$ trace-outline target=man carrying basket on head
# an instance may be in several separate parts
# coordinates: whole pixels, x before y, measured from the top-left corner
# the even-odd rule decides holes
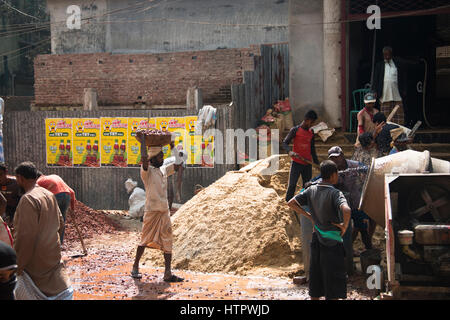
[[[164,156],[162,150],[162,146],[150,146],[147,153],[146,137],[142,131],[137,133],[136,137],[141,144],[141,155],[142,159],[141,178],[144,184],[146,193],[145,213],[144,214],[141,240],[138,246],[135,261],[130,275],[134,278],[142,278],[142,274],[139,273],[139,262],[146,247],[157,249],[163,251],[165,263],[164,281],[169,282],[181,282],[183,279],[174,275],[171,271],[172,249],[173,237],[167,193],[167,177],[174,173],[174,164],[164,166]],[[167,143],[170,143],[170,138]]]

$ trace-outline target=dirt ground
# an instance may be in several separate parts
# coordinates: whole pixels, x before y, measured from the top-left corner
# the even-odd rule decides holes
[[[132,279],[129,274],[133,263],[136,246],[140,236],[141,222],[127,217],[126,212],[114,211],[106,214],[120,226],[116,231],[95,235],[84,241],[88,250],[88,256],[71,258],[72,255],[80,254],[82,250],[80,243],[76,240],[68,242],[63,245],[63,260],[75,291],[74,296],[75,300],[148,300],[152,299],[191,300],[237,300],[241,299],[252,300],[256,299],[265,300],[309,300],[307,285],[294,285],[291,278],[251,275],[241,276],[223,273],[210,273],[194,272],[186,270],[174,270],[174,273],[186,279],[183,283],[166,283],[162,280],[163,268],[153,266],[149,260],[139,268],[144,277],[139,280]],[[348,299],[357,300],[375,299],[376,293],[365,288],[365,278],[358,272],[350,277],[348,283]]]

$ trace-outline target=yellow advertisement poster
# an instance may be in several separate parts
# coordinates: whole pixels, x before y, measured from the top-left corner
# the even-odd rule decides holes
[[[196,135],[196,128],[198,117],[196,116],[189,116],[185,117],[186,127],[186,148],[188,155],[187,165],[191,166],[200,167],[210,168],[214,167],[214,137],[212,136],[205,137],[201,135]]]
[[[90,118],[53,118],[45,119],[46,133],[47,161],[48,166],[70,167],[74,166],[81,167],[98,167],[103,166],[126,167],[137,167],[141,165],[140,152],[140,145],[135,138],[137,129],[154,129],[168,131],[173,133],[175,147],[179,150],[185,150],[188,156],[187,161],[187,166],[204,167],[214,167],[214,137],[204,137],[196,134],[197,116],[188,116],[186,117],[166,117],[150,118],[140,117],[136,118],[114,117]],[[164,158],[170,157],[171,153],[170,145],[163,146]]]
[[[202,161],[201,166],[204,167],[210,167],[210,168],[214,167],[214,136],[203,136],[202,143]]]
[[[45,120],[46,141],[47,165],[49,166],[72,167],[73,163],[72,140],[72,119],[68,118],[49,118]]]
[[[142,129],[156,129],[156,122],[155,118],[128,118],[128,143],[127,147],[128,159],[128,166],[133,167],[137,167],[141,165],[141,156],[140,143],[136,139],[136,131]]]
[[[170,117],[157,117],[156,120],[156,129],[159,130],[165,131],[169,131],[169,123],[171,119]],[[162,147],[162,150],[164,154],[164,159],[170,157],[171,153],[170,146],[168,145],[166,145]]]
[[[73,162],[74,166],[83,167],[100,167],[100,118],[73,118],[73,147],[74,151],[73,158]]]
[[[202,161],[202,148],[201,150],[202,142],[202,136],[195,134],[195,127],[197,122],[198,116],[185,116],[186,130],[186,148],[188,156],[187,161],[187,166],[197,166],[201,165]]]
[[[170,132],[175,136],[174,143],[175,148],[180,151],[185,150],[186,148],[185,142],[186,138],[186,125],[185,118],[183,117],[174,117],[169,119],[169,132]]]
[[[127,167],[127,152],[128,122],[128,118],[101,118],[101,162],[102,166]]]

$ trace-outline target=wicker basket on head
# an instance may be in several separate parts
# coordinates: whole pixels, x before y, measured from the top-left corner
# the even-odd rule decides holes
[[[150,147],[163,146],[171,143],[172,137],[171,133],[169,131],[153,130],[143,130],[145,139],[145,143],[147,147]],[[136,139],[140,142],[140,140],[136,135]]]

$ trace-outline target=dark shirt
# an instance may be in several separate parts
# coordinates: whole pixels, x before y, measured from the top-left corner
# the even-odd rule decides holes
[[[333,187],[332,185],[321,183],[317,185],[313,185],[297,195],[294,199],[301,206],[309,206],[311,215],[315,225],[322,231],[340,231],[340,229],[331,223],[342,223],[343,221],[342,213],[340,209],[343,204],[348,204],[342,192]],[[333,246],[340,242],[324,237],[319,232],[315,231],[318,236],[320,242],[326,246]]]
[[[390,135],[390,130],[394,129],[399,128],[399,126],[392,124],[386,123],[380,132],[375,139],[375,141],[377,145],[378,150],[384,154],[388,154],[389,153],[391,149],[390,144],[392,140],[391,133]]]
[[[344,160],[347,161],[347,169],[345,170],[339,171],[339,180],[336,188],[343,192],[346,199],[351,209],[358,209],[361,196],[362,189],[367,175],[368,167],[361,163],[357,161],[349,160]]]
[[[13,248],[9,245],[1,241],[0,242],[0,269],[4,268],[5,270],[9,269],[13,269],[17,267],[17,263],[16,254]],[[0,282],[0,300],[14,300],[14,291],[16,284],[16,276],[14,275],[5,282]]]
[[[358,209],[362,190],[368,171],[369,167],[357,161],[349,160],[346,159],[347,165],[347,169],[338,171],[339,178],[338,183],[335,187],[342,192],[346,199],[348,204],[351,209]],[[320,174],[311,180],[312,185],[316,185],[322,182]]]
[[[288,153],[291,151],[289,145],[293,139],[295,139],[297,135],[297,131],[301,128],[301,124],[291,128],[291,129],[286,137],[282,143],[282,146],[284,150]],[[314,163],[318,164],[319,162],[316,152],[315,148],[315,144],[314,133],[313,133],[311,141],[310,154],[311,152],[312,159]],[[304,157],[308,159],[308,156]]]
[[[6,212],[7,215],[12,218],[20,199],[22,195],[22,191],[15,178],[11,176],[7,176],[7,183],[4,185],[0,185],[0,191],[6,199],[7,203]]]

